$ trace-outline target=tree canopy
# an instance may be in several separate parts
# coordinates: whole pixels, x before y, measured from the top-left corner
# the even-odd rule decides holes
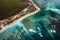
[[[28,6],[27,2],[23,0],[0,0],[0,19],[4,19],[9,17],[15,15],[23,9]]]

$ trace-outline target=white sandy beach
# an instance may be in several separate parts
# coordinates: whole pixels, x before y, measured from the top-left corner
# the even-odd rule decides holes
[[[33,12],[22,17],[16,20],[12,23],[8,25],[7,25],[4,27],[3,28],[0,32],[1,32],[8,28],[8,27],[12,27],[9,25],[12,25],[19,22],[28,17],[35,14],[40,11],[40,8],[36,6],[32,0],[29,1],[32,2],[32,3],[35,7],[37,10]]]

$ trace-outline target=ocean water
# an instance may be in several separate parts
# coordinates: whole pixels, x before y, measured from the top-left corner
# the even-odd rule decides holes
[[[43,38],[40,38],[41,39],[34,37],[36,38],[36,40],[60,40],[60,35],[59,34],[60,34],[59,28],[60,29],[60,25],[59,25],[60,24],[60,6],[59,5],[60,5],[60,3],[59,3],[60,1],[59,0],[56,1],[56,0],[50,0],[50,1],[48,1],[46,0],[45,2],[44,0],[41,1],[41,0],[38,1],[37,0],[35,0],[35,4],[37,2],[38,5],[39,5],[40,8],[42,8],[40,6],[45,7],[45,9],[43,9],[35,15],[34,15],[34,17],[33,17],[34,19],[33,20],[30,20],[29,18],[28,20],[33,21],[31,23],[29,22],[30,24],[29,25],[32,25],[32,26],[35,25],[34,28],[39,26],[40,29],[41,29],[41,32],[43,36]],[[55,33],[51,31],[51,28],[52,30],[55,30],[56,33]],[[44,6],[39,4],[44,4]],[[53,10],[50,10],[53,9]],[[44,1],[44,3],[43,2]],[[36,26],[36,25],[38,25]],[[51,26],[51,25],[53,25]],[[45,29],[47,29],[45,30]],[[23,22],[24,23],[24,22]],[[26,24],[25,25],[26,25]],[[33,24],[33,25],[32,25]],[[54,26],[53,26],[54,25]],[[42,29],[41,28],[42,28]],[[50,32],[49,32],[50,31]]]
[[[32,37],[33,38],[36,40],[60,40],[60,34],[59,36],[60,30],[59,32],[60,27],[59,23],[60,25],[60,14],[55,12],[51,10],[47,10],[45,9],[43,10],[42,10],[36,14],[26,18],[27,19],[22,20],[22,22],[25,26],[25,27],[28,31]],[[40,34],[39,35],[39,33],[40,33]]]
[[[0,40],[60,40],[60,30],[59,32],[60,28],[60,13],[59,9],[60,7],[56,5],[58,4],[55,0],[53,4],[52,2],[52,5],[50,4],[51,0],[50,1],[38,0],[39,1],[36,0],[35,3],[37,4],[38,3],[39,5],[40,6],[36,5],[39,7],[44,5],[41,5],[44,4],[45,6],[45,8],[40,11],[36,14],[28,17],[23,20],[20,22],[18,22],[9,26],[9,28],[8,28],[1,33],[0,34]],[[43,1],[44,1],[44,2],[43,3]],[[40,3],[41,3],[42,4],[40,4]],[[55,3],[57,4],[54,4]]]

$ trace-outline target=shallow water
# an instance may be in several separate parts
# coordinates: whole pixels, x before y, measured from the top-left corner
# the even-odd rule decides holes
[[[48,6],[46,5],[47,6],[46,9],[44,9],[38,12],[37,14],[30,16],[26,18],[20,22],[14,24],[16,24],[10,25],[11,27],[10,27],[1,33],[0,33],[0,40],[60,40],[60,31],[59,30],[60,30],[60,12],[59,12],[59,8],[57,12],[57,8],[55,6],[50,5]],[[40,3],[40,0],[39,0]],[[54,9],[52,10],[52,9]],[[42,2],[43,2],[43,1]],[[45,5],[45,4],[44,4]],[[39,6],[40,6],[40,5]],[[56,9],[56,10],[55,10]]]

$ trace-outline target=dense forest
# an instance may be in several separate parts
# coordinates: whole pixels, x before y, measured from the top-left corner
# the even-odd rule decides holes
[[[0,0],[0,20],[3,19],[7,18],[13,15],[15,15],[23,9],[28,6],[28,3],[26,1],[22,0]]]

